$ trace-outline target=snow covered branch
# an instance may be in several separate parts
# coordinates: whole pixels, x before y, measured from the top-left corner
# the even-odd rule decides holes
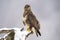
[[[8,40],[26,40],[26,38],[28,38],[28,37],[32,33],[27,31],[27,30],[24,30],[24,28],[2,28],[0,29],[0,36],[2,33],[7,33],[3,37],[0,37],[0,39],[3,38],[3,40],[7,40],[7,38],[6,37],[8,37]],[[14,39],[9,39],[12,36],[14,35]],[[13,33],[15,33],[13,34]],[[14,34],[15,34],[15,35]],[[9,37],[10,36],[10,37]]]

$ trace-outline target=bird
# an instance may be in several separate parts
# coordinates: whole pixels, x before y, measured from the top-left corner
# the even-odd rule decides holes
[[[25,25],[27,27],[27,31],[30,32],[31,30],[32,33],[36,33],[37,38],[39,34],[41,37],[41,34],[39,30],[40,28],[40,24],[36,17],[33,13],[31,9],[31,6],[27,4],[24,6],[24,7],[23,20],[24,27]]]

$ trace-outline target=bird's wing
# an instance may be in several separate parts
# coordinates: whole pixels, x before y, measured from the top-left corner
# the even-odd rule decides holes
[[[40,29],[40,25],[34,14],[30,13],[32,14],[28,14],[27,18],[30,22],[33,26],[34,25],[35,28]]]

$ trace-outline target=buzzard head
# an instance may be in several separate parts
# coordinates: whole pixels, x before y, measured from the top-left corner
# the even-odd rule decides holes
[[[30,11],[31,10],[30,5],[26,4],[24,8],[25,11]]]

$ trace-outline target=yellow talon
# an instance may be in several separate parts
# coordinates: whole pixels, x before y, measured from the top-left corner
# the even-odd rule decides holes
[[[30,32],[31,32],[30,28],[28,28],[27,31]]]

